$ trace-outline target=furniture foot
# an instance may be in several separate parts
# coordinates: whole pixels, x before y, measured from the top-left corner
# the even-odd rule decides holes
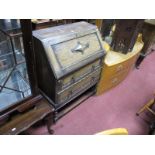
[[[53,113],[50,113],[45,119],[47,127],[48,133],[50,134],[54,134],[54,130],[51,129],[51,127],[54,123],[53,118]]]

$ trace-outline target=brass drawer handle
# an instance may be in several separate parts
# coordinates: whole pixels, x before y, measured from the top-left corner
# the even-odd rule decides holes
[[[117,82],[118,80],[118,78],[114,78],[113,80],[112,78],[112,82],[113,84]]]
[[[67,97],[68,95],[68,98],[72,97],[73,91],[71,90],[69,91]]]
[[[73,53],[82,52],[80,53],[84,54],[85,49],[89,48],[89,43],[83,44],[78,41],[76,46],[74,46],[76,47],[71,50]]]
[[[96,81],[95,80],[95,77],[92,77],[92,82]]]
[[[116,70],[119,71],[123,70],[123,65],[119,65]]]
[[[96,69],[95,65],[92,65],[92,71],[95,71],[95,67]]]
[[[72,76],[71,81],[72,84],[76,82],[75,77],[73,77]]]

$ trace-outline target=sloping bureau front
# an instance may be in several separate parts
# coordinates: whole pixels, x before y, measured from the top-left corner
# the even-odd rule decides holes
[[[34,31],[33,34],[34,40],[34,44],[37,70],[38,84],[41,91],[42,91],[55,107],[58,107],[66,104],[80,95],[93,86],[98,82],[100,75],[104,53],[101,36],[96,26],[85,22],[80,22],[76,23],[49,28]]]

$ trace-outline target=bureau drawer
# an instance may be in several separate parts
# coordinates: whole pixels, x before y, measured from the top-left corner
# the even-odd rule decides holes
[[[76,83],[75,83],[68,88],[58,93],[57,94],[57,102],[58,104],[66,102],[73,99],[77,96],[82,93],[86,90],[90,88],[92,86],[96,84],[99,79],[100,75],[101,69],[99,69],[95,71],[87,76]]]
[[[71,85],[75,83],[89,74],[94,71],[101,67],[102,61],[102,59],[98,59],[100,60],[97,60],[91,64],[84,67],[79,70],[71,75],[68,76],[58,81],[57,86],[57,90],[58,92],[65,89]]]

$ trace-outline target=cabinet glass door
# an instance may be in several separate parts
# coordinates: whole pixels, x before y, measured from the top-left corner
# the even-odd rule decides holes
[[[12,19],[1,19],[0,22],[0,111],[1,111],[31,95],[31,91],[29,83],[29,79],[27,74],[27,70],[25,61],[23,44],[22,35],[20,24],[20,20]]]

